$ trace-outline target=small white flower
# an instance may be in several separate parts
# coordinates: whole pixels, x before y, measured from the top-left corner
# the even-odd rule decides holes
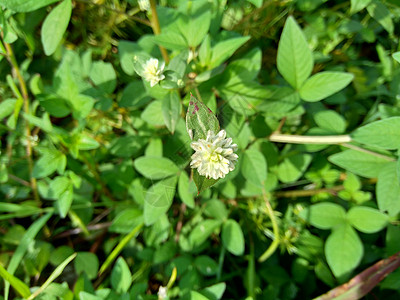
[[[138,4],[141,11],[149,11],[150,9],[150,4],[149,0],[138,0]]]
[[[146,61],[145,65],[143,67],[143,76],[145,80],[150,82],[150,86],[152,87],[165,78],[166,77],[162,74],[165,66],[165,65],[164,61],[159,67],[159,63],[158,59],[154,58],[150,58],[150,59]]]
[[[163,286],[160,286],[157,294],[158,295],[158,299],[161,300],[165,299],[167,296],[168,288]]]
[[[192,156],[192,160],[190,164],[191,168],[197,168],[199,174],[208,178],[212,178],[216,180],[219,178],[224,178],[230,171],[234,170],[238,155],[233,152],[237,150],[237,145],[232,143],[232,138],[225,138],[226,134],[225,130],[221,130],[216,136],[210,129],[207,134],[206,140],[202,139],[191,143],[191,147],[196,151]]]

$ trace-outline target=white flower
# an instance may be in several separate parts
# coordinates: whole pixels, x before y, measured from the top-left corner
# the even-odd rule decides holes
[[[165,299],[167,296],[168,288],[166,287],[160,286],[157,294],[158,295],[158,299],[161,300]]]
[[[224,178],[230,171],[234,170],[238,155],[232,152],[237,151],[237,145],[232,143],[232,138],[225,138],[226,134],[225,130],[221,130],[216,136],[210,129],[207,134],[206,140],[202,139],[191,143],[191,147],[196,151],[192,156],[192,160],[190,164],[191,168],[197,168],[199,174],[208,178],[212,178],[216,180],[219,178]]]
[[[149,0],[138,0],[138,4],[141,11],[149,11],[150,9],[150,4]]]
[[[159,67],[159,63],[158,59],[154,58],[150,58],[150,59],[146,61],[145,65],[143,67],[143,72],[142,74],[145,80],[150,82],[150,86],[152,87],[165,78],[166,77],[162,74],[165,66],[165,65],[164,61]]]

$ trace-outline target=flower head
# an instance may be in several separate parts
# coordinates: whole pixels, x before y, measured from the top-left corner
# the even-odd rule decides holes
[[[167,296],[168,288],[163,286],[161,286],[160,285],[159,290],[157,294],[158,294],[158,299],[161,300],[165,299]]]
[[[150,9],[150,4],[149,0],[138,0],[138,4],[141,11],[149,11]]]
[[[145,80],[150,82],[150,86],[152,87],[165,78],[166,77],[162,74],[164,69],[165,63],[163,62],[159,67],[159,63],[158,59],[154,58],[150,58],[150,59],[146,61],[145,65],[143,67],[143,76]]]
[[[192,156],[192,160],[190,164],[191,168],[197,168],[199,174],[208,178],[212,178],[216,180],[219,178],[224,178],[230,171],[234,170],[238,155],[233,152],[237,150],[237,145],[232,143],[232,138],[226,138],[226,134],[225,130],[221,130],[216,136],[212,131],[208,130],[206,139],[200,139],[197,141],[191,143],[191,147],[196,151]]]

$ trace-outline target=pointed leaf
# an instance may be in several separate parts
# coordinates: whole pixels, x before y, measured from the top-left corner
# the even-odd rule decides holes
[[[244,252],[245,244],[243,232],[240,226],[235,220],[229,219],[224,224],[222,229],[222,233],[221,235],[223,244],[226,248],[227,250],[233,254],[238,256],[243,254]]]
[[[397,173],[396,167],[396,163],[392,162],[384,166],[379,173],[378,177],[378,181],[376,187],[376,194],[378,206],[380,210],[384,212],[387,211],[389,216],[393,216],[397,215],[400,211],[400,184]]]
[[[379,231],[386,227],[388,223],[388,216],[379,211],[375,209],[370,207],[359,206],[357,207],[353,207],[347,212],[347,217],[352,226],[353,226],[358,230],[364,233],[374,233]]]
[[[163,157],[151,156],[144,156],[138,158],[134,161],[134,165],[137,171],[147,178],[155,180],[162,179],[176,174],[180,170],[172,161],[168,159]]]
[[[299,89],[312,72],[313,62],[312,53],[301,29],[298,25],[293,17],[289,17],[286,22],[279,42],[277,58],[277,66],[279,71],[288,83],[294,88]]]
[[[172,92],[168,93],[162,102],[162,111],[165,124],[170,132],[174,133],[176,125],[180,117],[181,109],[180,98],[177,92],[175,91],[170,91]]]
[[[323,229],[331,229],[338,226],[343,224],[346,220],[346,212],[343,207],[337,204],[333,203],[319,203],[311,206],[307,209],[301,211],[300,216],[310,223],[312,225],[318,228]]]
[[[242,161],[241,170],[243,175],[246,179],[259,186],[263,186],[264,181],[267,179],[267,162],[265,158],[261,152],[254,150],[249,149],[245,151]]]

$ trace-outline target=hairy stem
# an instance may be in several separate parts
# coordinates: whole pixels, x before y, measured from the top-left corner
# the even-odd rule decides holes
[[[13,51],[10,45],[3,40],[1,46],[2,50],[6,52],[6,56],[12,68],[12,73],[13,77],[17,79],[19,83],[20,94],[22,95],[23,101],[23,105],[24,113],[28,115],[30,114],[30,104],[28,92],[27,88],[26,83],[21,73],[16,59]],[[33,193],[34,199],[38,202],[40,202],[37,186],[36,178],[34,178],[32,174],[33,172],[32,147],[31,140],[31,132],[29,123],[26,119],[25,124],[26,146],[26,153],[28,165],[29,174],[30,178],[30,185]]]
[[[156,1],[154,0],[150,0],[151,10],[152,14],[151,19],[151,24],[154,34],[157,35],[161,33],[160,24],[159,25],[159,20],[156,8]],[[163,58],[167,64],[169,61],[169,57],[167,52],[165,48],[161,46],[159,46],[159,48],[163,57]]]
[[[344,135],[322,136],[311,136],[295,135],[281,134],[275,132],[270,135],[269,140],[273,142],[289,143],[300,144],[340,144],[347,143],[353,141],[349,135]]]

